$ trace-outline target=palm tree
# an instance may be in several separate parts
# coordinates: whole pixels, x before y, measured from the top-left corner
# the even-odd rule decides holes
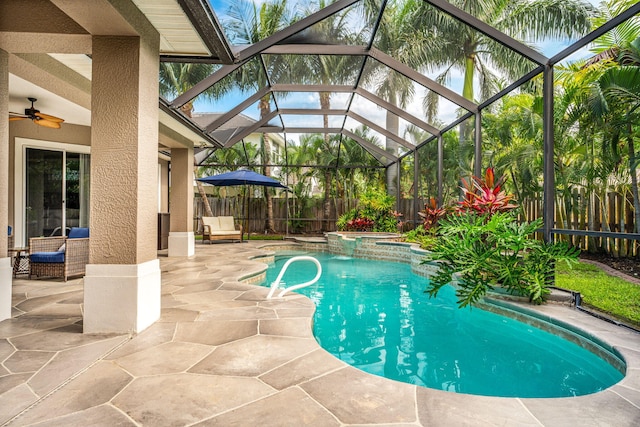
[[[350,139],[344,139],[342,145],[343,151],[341,151],[341,156],[346,153],[347,157],[340,163],[361,164],[366,166],[359,171],[363,184],[361,190],[370,188],[377,189],[384,188],[385,184],[385,176],[379,171],[383,170],[372,166],[380,166],[379,160],[365,149],[361,145],[355,141]],[[375,146],[382,147],[382,143],[373,135],[368,127],[362,125],[354,130],[354,134]],[[354,192],[354,196],[359,197],[359,194]]]
[[[423,67],[427,56],[427,46],[434,41],[425,32],[417,30],[423,26],[420,15],[415,13],[424,1],[418,0],[405,0],[407,1],[390,3],[387,7],[377,34],[376,47],[396,59],[416,69]],[[414,94],[414,88],[411,80],[395,72],[391,72],[387,67],[375,67],[365,78],[376,86],[376,94],[390,103],[405,110]],[[397,192],[397,172],[395,168],[388,168],[386,174],[387,193],[395,197]],[[399,117],[387,111],[386,118],[386,129],[399,136]],[[385,149],[394,156],[398,156],[398,145],[392,138],[385,138]],[[366,12],[371,20],[373,14],[378,12],[378,7],[372,7],[365,1]]]
[[[405,197],[413,199],[413,191],[416,185],[419,189],[421,186],[421,181],[425,181],[429,182],[434,175],[430,173],[424,174],[420,173],[420,176],[414,176],[415,172],[415,164],[416,154],[414,150],[413,155],[405,157],[406,160],[402,162],[402,173],[400,182],[401,188],[401,194]],[[404,132],[403,138],[417,146],[432,135],[414,125],[409,125]],[[432,184],[436,181],[432,181],[424,187],[430,189],[438,187]],[[418,156],[418,166],[424,166],[425,162]],[[437,154],[429,159],[437,164]],[[426,150],[422,150],[423,153],[429,150],[434,145],[430,145]]]
[[[345,183],[344,191],[345,199],[349,201],[356,199],[366,187],[370,185],[376,187],[378,186],[378,177],[372,174],[366,174],[362,171],[376,171],[376,169],[366,167],[379,165],[378,161],[370,154],[356,141],[350,138],[343,137],[340,147],[340,163],[344,166],[353,166],[351,167],[342,167],[338,172],[340,181]],[[370,139],[364,126],[360,126],[353,132],[367,141]],[[352,167],[356,165],[362,166],[366,169],[359,169]],[[347,205],[344,209],[350,209],[351,205]]]
[[[640,37],[627,46],[622,48],[618,61],[627,64],[606,70],[597,82],[602,96],[598,98],[603,105],[599,108],[602,112],[608,129],[612,144],[615,144],[622,139],[627,139],[628,157],[628,164],[634,201],[635,221],[635,229],[637,233],[640,229],[640,205],[637,175],[637,166],[638,162],[635,150],[635,138],[637,134],[637,125],[640,120]]]
[[[640,17],[634,17],[619,25],[596,40],[592,46],[592,51],[597,54],[584,66],[586,74],[592,77],[591,95],[585,102],[596,122],[607,130],[603,133],[603,142],[607,142],[611,152],[615,155],[621,138],[627,140],[628,158],[628,166],[634,203],[635,231],[640,233],[640,198],[636,171],[637,165],[634,137],[634,124],[638,123],[638,109],[640,105],[640,52]],[[633,0],[610,0],[601,4],[598,15],[593,18],[593,26],[598,27],[612,17],[618,15],[637,2]]]
[[[297,19],[295,14],[288,5],[287,0],[270,0],[258,6],[253,2],[245,0],[231,2],[224,24],[232,35],[231,42],[239,44],[248,44],[255,43],[285,28]],[[256,91],[266,87],[269,82],[260,60],[255,59],[241,67],[236,76],[236,84],[243,90],[252,89]],[[288,72],[288,68],[281,57],[272,55],[263,57],[267,69],[270,73],[270,78],[277,82],[283,73]],[[268,133],[264,133],[261,138],[263,174],[267,176],[271,175],[270,159],[271,155],[271,139]],[[265,198],[267,206],[265,229],[269,232],[275,232],[275,226],[273,216],[273,202],[270,189],[265,188]],[[268,92],[259,102],[260,119],[267,117],[271,112],[272,95]]]
[[[313,143],[315,138],[313,134],[305,134],[300,136],[298,145],[292,144],[288,145],[287,150],[287,156],[288,164],[294,166],[287,166],[287,172],[293,179],[292,187],[296,197],[309,197],[312,184],[310,180],[313,172],[312,168],[304,165],[312,165],[316,160],[316,150]]]
[[[540,185],[542,174],[542,151],[540,143],[542,139],[542,117],[539,110],[539,98],[529,93],[523,93],[503,97],[492,113],[483,114],[483,124],[484,134],[483,139],[484,155],[488,158],[488,162],[496,167],[496,175],[506,174],[510,179],[504,184],[508,191],[515,194],[515,199],[520,203],[524,203],[528,200],[533,198],[542,190]]]
[[[210,64],[194,63],[175,63],[161,62],[159,79],[160,87],[160,94],[166,98],[170,97],[174,98],[192,87],[214,71],[214,66]],[[213,216],[213,214],[202,182],[196,180],[198,192],[204,205],[205,216]],[[189,118],[192,118],[193,106],[193,100],[191,100],[181,107],[182,113]],[[216,96],[214,90],[224,90],[224,86],[218,86],[202,93],[205,98],[213,98]],[[199,172],[196,164],[195,176],[199,177]]]
[[[237,144],[226,149],[218,149],[205,161],[203,166],[204,172],[210,175],[238,169],[242,167],[255,168],[259,157],[259,148],[255,145],[251,143],[243,143],[242,145]]]
[[[311,165],[317,161],[317,152],[314,142],[319,135],[317,134],[305,134],[300,136],[298,145],[292,144],[287,146],[287,159],[289,164],[294,166],[287,166],[287,174],[291,179],[287,184],[293,191],[293,200],[291,204],[292,210],[289,215],[292,225],[293,232],[296,232],[303,228],[300,218],[303,218],[304,212],[310,199],[313,183],[313,168],[304,165]]]
[[[533,68],[530,61],[518,54],[454,18],[439,12],[434,12],[433,7],[424,5],[419,13],[423,27],[437,35],[438,43],[433,44],[431,49],[426,50],[427,57],[424,61],[430,71],[442,70],[435,80],[443,85],[449,81],[454,71],[462,72],[464,80],[462,95],[472,101],[476,100],[474,85],[477,73],[480,99],[486,99],[494,94],[500,79],[492,70],[512,80],[520,77]],[[520,41],[525,40],[538,41],[547,38],[577,38],[587,33],[592,27],[589,19],[592,15],[593,9],[589,4],[579,0],[453,0],[449,2],[495,28]],[[429,104],[431,114],[435,113],[438,99],[434,97]]]
[[[298,71],[303,73],[308,79],[310,83],[325,85],[344,84],[354,84],[357,73],[361,65],[360,61],[354,61],[351,56],[328,55],[310,55],[304,57],[302,62],[306,69]],[[356,41],[361,35],[351,33],[351,27],[348,20],[350,10],[346,10],[332,15],[315,25],[313,30],[321,34],[325,43],[335,43],[349,40]],[[326,168],[324,172],[323,231],[329,231],[329,223],[331,203],[332,174],[330,168]],[[327,110],[331,108],[331,92],[319,92],[320,108]],[[324,133],[324,151],[336,151],[331,141],[331,135]],[[329,116],[325,114],[323,118],[324,129],[329,128]],[[319,0],[318,9],[325,8],[329,2],[324,0]]]
[[[590,50],[598,55],[589,60],[589,65],[600,63],[606,60],[616,60],[622,47],[626,46],[638,36],[640,24],[640,17],[637,16],[622,23],[601,36],[590,45]],[[598,28],[599,27],[637,3],[637,0],[608,0],[601,3],[596,14],[592,19],[592,28]]]
[[[439,84],[447,85],[455,71],[463,74],[462,96],[472,101],[485,100],[495,93],[499,87],[501,78],[506,78],[512,81],[524,75],[533,68],[532,63],[520,55],[456,19],[438,11],[425,2],[418,11],[422,28],[433,36],[432,41],[425,50],[426,55],[423,59],[426,71],[439,73],[435,79]],[[450,3],[506,34],[520,41],[538,41],[547,38],[577,38],[587,33],[591,28],[590,17],[594,8],[580,0],[449,0]],[[425,100],[428,118],[434,117],[438,109],[438,94],[430,92]],[[460,124],[460,144],[465,145],[469,136],[468,125]],[[476,85],[480,92],[478,97],[475,92]]]

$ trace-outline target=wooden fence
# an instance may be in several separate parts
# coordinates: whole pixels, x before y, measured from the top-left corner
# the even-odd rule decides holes
[[[576,189],[566,198],[557,194],[555,218],[556,228],[575,230],[630,233],[634,233],[634,212],[632,196],[612,192],[605,195],[587,195],[583,189]],[[302,210],[295,199],[273,198],[274,221],[276,233],[317,235],[323,231],[336,231],[336,220],[343,214],[357,205],[357,200],[331,199],[330,219],[327,224],[323,224],[323,201],[319,199],[309,199]],[[210,197],[209,201],[214,216],[233,216],[252,232],[261,233],[265,232],[266,208],[264,198],[252,198],[245,202],[240,198],[217,198]],[[628,239],[561,235],[557,238],[589,251],[609,253],[614,256],[638,256],[640,242]],[[542,217],[543,209],[541,197],[520,202],[522,209],[521,218],[529,221]],[[408,228],[412,228],[414,209],[413,199],[402,199],[399,203],[399,212],[403,213],[403,218],[408,224]],[[204,212],[202,200],[197,196],[194,200],[194,230],[200,232],[201,224],[199,220]],[[418,206],[422,209],[425,201],[420,200]],[[287,205],[289,212],[287,217]]]
[[[633,200],[632,196],[613,192],[601,195],[593,194],[587,194],[584,189],[574,189],[569,196],[565,197],[556,193],[555,228],[562,229],[585,231],[625,233],[635,233],[635,224]],[[631,239],[596,237],[592,237],[572,235],[559,235],[557,238],[591,252],[605,252],[615,256],[637,256],[640,242]],[[522,202],[523,214],[524,219],[531,220],[542,217],[543,205],[541,198],[536,198]]]
[[[330,214],[329,220],[325,225],[323,220],[324,214],[323,199],[308,199],[304,208],[300,208],[295,199],[273,198],[274,223],[276,232],[283,234],[318,234],[324,231],[335,231],[337,218],[357,205],[357,200],[331,199]],[[237,220],[242,221],[245,231],[248,223],[250,232],[262,233],[265,231],[266,211],[266,204],[264,198],[252,198],[245,201],[241,198],[217,198],[209,197],[208,200],[214,216],[234,216]],[[204,205],[201,198],[197,197],[194,200],[194,230],[200,232],[202,226],[200,220],[204,212]],[[412,221],[414,209],[412,199],[402,199],[399,205],[399,212],[403,213],[403,219]],[[287,217],[287,204],[289,212]]]

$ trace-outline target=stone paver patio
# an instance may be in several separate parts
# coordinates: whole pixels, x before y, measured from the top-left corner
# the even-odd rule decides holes
[[[82,280],[56,281],[15,279],[13,287],[14,318],[0,322],[0,425],[17,426],[254,426],[479,426],[640,426],[640,334],[604,322],[565,306],[547,305],[538,310],[576,325],[615,346],[624,356],[628,365],[627,377],[604,392],[573,398],[551,399],[498,398],[457,394],[413,386],[366,374],[339,361],[319,347],[312,335],[313,302],[294,293],[281,300],[266,300],[267,289],[238,281],[264,269],[264,264],[248,259],[263,252],[264,241],[247,243],[196,245],[196,256],[188,259],[161,257],[162,277],[162,318],[137,336],[82,335]]]

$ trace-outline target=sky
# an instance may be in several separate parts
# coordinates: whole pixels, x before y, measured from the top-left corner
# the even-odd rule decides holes
[[[219,112],[231,109],[244,99],[245,95],[234,93],[224,99],[216,101],[214,105],[208,101],[196,100],[195,105],[196,112]],[[546,57],[550,57],[560,52],[574,41],[562,40],[549,40],[536,45]],[[312,108],[318,108],[316,99],[310,94],[296,94],[288,96],[286,103],[292,105],[298,104],[302,108],[313,106]],[[384,123],[384,117],[385,111],[371,103],[367,103],[371,105],[363,106],[358,113],[377,123]],[[447,123],[453,121],[457,115],[457,107],[453,103],[446,101],[441,103],[439,110],[439,119]],[[219,20],[223,20],[225,10],[228,8],[228,0],[209,0]],[[421,116],[423,96],[414,96],[414,101],[405,108],[408,112],[416,111],[415,116]],[[305,116],[287,116],[286,121],[287,126],[305,126],[304,120],[310,120],[317,121]],[[448,85],[454,91],[461,93],[462,77],[461,73],[453,73]],[[574,60],[590,56],[588,49],[584,48],[571,56],[568,60]],[[252,105],[245,110],[244,114],[255,119],[259,117],[256,105]],[[595,6],[599,6],[600,0],[589,0]],[[418,92],[424,93],[424,89],[420,86],[416,86]],[[261,4],[265,0],[254,0],[257,5]],[[435,78],[435,74],[427,77]],[[296,120],[301,123],[296,124]]]

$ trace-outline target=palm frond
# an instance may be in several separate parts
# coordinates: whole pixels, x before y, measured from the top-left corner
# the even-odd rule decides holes
[[[640,67],[622,66],[624,67],[613,68],[604,72],[600,78],[599,83],[601,89],[605,97],[616,97],[618,101],[628,105],[629,109],[640,103]]]
[[[599,53],[609,49],[613,46],[623,46],[635,39],[640,35],[640,17],[636,16],[619,25],[606,33],[594,41],[591,46],[592,52]],[[592,25],[594,29],[601,26],[633,5],[638,2],[635,0],[608,0],[601,3],[597,13],[592,20]]]
[[[557,39],[564,38],[577,39],[587,34],[591,29],[591,19],[596,11],[589,3],[573,0],[549,0],[523,1],[512,1],[508,10],[495,25],[499,29],[521,40],[538,41],[545,39]]]

